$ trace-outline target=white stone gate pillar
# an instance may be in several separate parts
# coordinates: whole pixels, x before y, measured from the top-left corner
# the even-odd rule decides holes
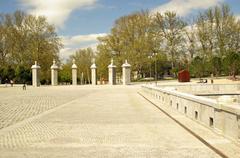
[[[37,61],[35,61],[35,65],[32,65],[31,70],[32,68],[32,86],[35,87],[39,87],[40,85],[40,74],[39,73],[40,67],[41,66],[37,65]]]
[[[126,59],[125,62],[122,66],[122,75],[123,79],[122,77],[123,85],[127,85],[130,84],[131,80],[131,68],[130,70],[131,65],[129,64],[128,63]]]
[[[53,60],[53,65],[51,67],[51,85],[54,86],[58,85],[58,65],[57,67],[56,62],[57,61]]]
[[[76,66],[75,61],[73,58],[72,72],[72,85],[77,85],[77,64]]]
[[[92,85],[97,85],[97,68],[95,62],[95,60],[93,60],[93,63],[90,68],[91,68],[91,77]]]
[[[112,58],[111,63],[108,67],[108,75],[109,85],[115,85],[116,83],[116,67],[113,63],[113,59]]]

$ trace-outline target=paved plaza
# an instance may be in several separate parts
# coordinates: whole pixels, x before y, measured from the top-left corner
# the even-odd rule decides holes
[[[117,157],[121,158],[126,157],[132,158],[159,157],[196,157],[200,158],[221,157],[176,123],[137,93],[142,91],[139,85],[125,86],[116,86],[69,86],[43,87],[35,88],[29,87],[25,92],[19,87],[8,88],[0,87],[0,158],[6,158],[10,157],[27,158],[48,158],[60,157],[64,158],[81,157],[91,158],[100,157]],[[218,144],[224,143],[230,144],[225,138],[218,141],[218,136],[214,136]],[[188,120],[188,125],[193,125],[200,129],[204,127],[193,124]],[[182,116],[181,119],[188,119]]]

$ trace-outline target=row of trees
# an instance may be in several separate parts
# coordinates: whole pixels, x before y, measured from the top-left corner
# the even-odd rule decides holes
[[[45,82],[50,79],[50,74],[49,65],[51,65],[53,60],[54,59],[59,61],[59,50],[62,48],[61,39],[57,36],[54,25],[49,25],[45,17],[28,15],[21,11],[17,11],[13,14],[0,14],[0,80],[4,81],[7,80],[14,80],[17,82],[31,82],[31,65],[33,65],[35,60],[38,61],[41,67],[41,73],[42,81]]]
[[[85,81],[89,82],[91,59],[96,57],[96,62],[98,66],[98,79],[107,79],[107,67],[110,63],[111,58],[113,58],[117,67],[117,72],[121,73],[121,66],[126,58],[132,66],[132,70],[136,72],[140,78],[148,76],[154,76],[155,62],[156,62],[157,73],[159,77],[165,74],[172,74],[175,78],[179,69],[186,69],[190,70],[192,76],[196,77],[209,76],[210,74],[219,75],[223,74],[235,76],[238,72],[240,68],[240,22],[236,19],[228,6],[224,4],[222,6],[218,6],[209,9],[201,13],[196,17],[188,21],[179,17],[174,12],[170,12],[151,14],[146,11],[139,12],[124,16],[117,19],[109,35],[99,38],[100,43],[97,47],[97,51],[95,54],[90,48],[77,51],[76,54],[71,56],[66,65],[66,72],[68,80],[71,80],[70,69],[72,59],[75,59],[79,68],[79,74],[82,74]]]
[[[152,14],[147,11],[137,12],[117,19],[111,31],[107,36],[99,38],[99,44],[95,53],[91,48],[78,50],[75,54],[70,56],[66,63],[62,65],[59,77],[61,82],[71,82],[71,69],[72,61],[74,58],[78,67],[79,80],[83,83],[90,83],[90,67],[92,59],[95,58],[98,69],[98,79],[107,79],[107,67],[110,63],[111,58],[113,58],[117,67],[117,72],[121,73],[121,66],[126,58],[132,66],[132,72],[136,72],[139,78],[148,76],[152,76],[157,73],[159,77],[165,74],[170,74],[176,76],[179,69],[189,69],[192,75],[196,77],[208,76],[212,73],[216,75],[222,75],[222,74],[235,76],[239,72],[240,66],[240,21],[236,19],[228,6],[224,4],[209,9],[190,20],[183,19],[173,12],[169,12]],[[42,83],[47,83],[50,79],[50,72],[49,65],[51,65],[53,59],[59,61],[59,51],[63,46],[60,39],[57,35],[54,26],[48,24],[46,18],[33,16],[18,11],[13,14],[0,14],[0,80],[13,79],[17,82],[22,82],[31,81],[31,66],[36,59],[41,67],[41,75]],[[153,71],[156,64],[157,72]]]
[[[195,46],[193,46],[193,50],[195,50],[197,56],[192,63],[193,70],[198,73],[198,76],[201,76],[208,72],[219,76],[222,72],[226,75],[232,75],[235,79],[235,75],[238,73],[240,66],[240,21],[236,19],[230,9],[227,5],[223,5],[219,7],[212,8],[203,13],[200,13],[196,21],[195,27],[191,31],[194,36],[189,40],[193,39]],[[199,66],[193,66],[197,64]]]
[[[98,66],[99,78],[107,77],[107,67],[112,57],[119,69],[116,71],[120,72],[121,65],[127,58],[132,66],[132,70],[138,73],[139,77],[148,76],[150,75],[150,68],[154,71],[154,62],[156,59],[158,74],[171,73],[176,75],[179,69],[189,69],[192,75],[198,77],[210,75],[212,72],[216,75],[229,74],[234,76],[238,73],[240,65],[240,21],[234,16],[227,4],[223,4],[222,6],[218,6],[209,9],[201,13],[193,19],[188,21],[178,17],[176,13],[170,12],[151,14],[149,12],[145,11],[135,13],[119,18],[115,23],[108,36],[99,38],[100,43],[97,48],[96,59]]]

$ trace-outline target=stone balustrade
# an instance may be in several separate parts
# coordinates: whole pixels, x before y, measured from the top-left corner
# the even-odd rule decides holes
[[[240,104],[236,102],[236,100],[229,97],[223,96],[218,99],[212,99],[177,91],[175,87],[169,87],[165,86],[161,88],[150,85],[142,85],[142,89],[144,93],[157,99],[158,99],[160,104],[164,106],[168,106],[203,125],[216,132],[222,134],[227,137],[235,141],[240,142]]]

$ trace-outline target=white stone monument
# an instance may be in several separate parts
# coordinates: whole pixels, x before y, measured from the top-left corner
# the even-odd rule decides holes
[[[41,66],[37,65],[37,61],[35,61],[35,65],[32,65],[31,70],[32,68],[32,83],[33,87],[39,87],[40,85],[40,74],[39,73],[40,67]]]
[[[73,59],[72,72],[72,85],[77,85],[77,65],[75,63],[75,59]]]
[[[123,78],[122,79],[123,85],[127,85],[130,84],[131,80],[131,68],[130,70],[131,66],[130,63],[129,65],[126,59],[125,62],[122,66],[122,76]]]
[[[91,68],[91,77],[92,85],[97,85],[97,68],[95,63],[95,59],[93,59],[92,63],[93,63],[90,68]]]
[[[111,63],[108,67],[108,75],[109,85],[115,85],[116,83],[116,67],[113,63],[113,59],[111,59]]]
[[[58,65],[57,67],[56,62],[57,61],[53,60],[53,65],[51,67],[51,85],[54,86],[58,85]]]

